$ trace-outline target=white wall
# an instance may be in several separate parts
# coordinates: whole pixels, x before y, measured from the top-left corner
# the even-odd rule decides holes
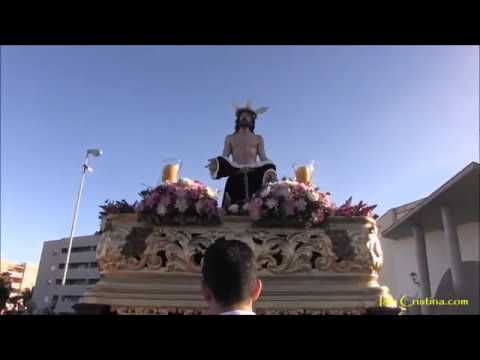
[[[388,287],[393,297],[399,300],[403,294],[414,295],[418,290],[411,280],[410,273],[414,272],[418,273],[415,251],[415,245],[412,237],[408,237],[400,240],[395,240],[384,238],[381,239],[381,243],[384,256],[383,266],[381,270],[379,278],[380,284]]]
[[[464,224],[458,227],[458,234],[460,242],[460,246],[462,261],[479,261],[479,250],[480,236],[479,231],[480,223],[478,222],[472,223]]]
[[[382,238],[381,243],[384,254],[384,264],[380,274],[380,279],[381,284],[389,287],[392,294],[397,300],[404,294],[414,294],[416,289],[411,280],[409,275],[412,271],[418,273],[416,262],[415,244],[413,237],[407,237],[397,240]],[[425,234],[426,247],[430,277],[432,296],[435,296],[436,291],[443,275],[450,267],[450,260],[447,251],[446,240],[445,242],[443,231],[430,232]],[[457,227],[461,251],[462,261],[479,261],[479,228],[480,224],[476,222],[461,225]]]
[[[443,231],[436,231],[432,232],[425,233],[426,248],[427,258],[429,269],[431,289],[431,296],[434,297],[439,284],[444,274],[450,267],[450,261],[448,255],[446,242]]]

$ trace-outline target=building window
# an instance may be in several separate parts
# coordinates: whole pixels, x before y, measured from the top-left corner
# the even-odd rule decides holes
[[[97,283],[99,280],[100,279],[88,279],[88,285],[92,285]]]
[[[72,253],[87,252],[96,251],[96,245],[94,246],[86,246],[76,247],[72,247],[71,251]],[[67,254],[68,252],[68,248],[62,248],[62,254]]]
[[[79,262],[75,263],[70,263],[69,265],[69,269],[85,269],[89,268],[89,263],[87,262]],[[63,269],[65,268],[65,264],[64,263],[60,263],[62,264],[59,264],[59,269]]]
[[[79,301],[80,297],[80,296],[65,295],[63,296],[62,297],[62,301],[65,302],[70,302],[75,303]]]
[[[68,286],[69,285],[86,285],[87,283],[87,279],[67,279],[65,284]],[[62,281],[61,279],[57,279],[56,282],[57,285],[59,285],[63,282]]]
[[[96,262],[91,262],[90,265],[91,268],[97,268],[98,267],[98,263]]]
[[[71,266],[72,269],[87,269],[89,265],[89,263],[85,262],[83,263],[72,263]]]
[[[53,256],[57,256],[59,254],[59,250],[58,249],[54,249],[53,252]]]
[[[56,285],[61,285],[62,281],[61,279],[56,279]]]

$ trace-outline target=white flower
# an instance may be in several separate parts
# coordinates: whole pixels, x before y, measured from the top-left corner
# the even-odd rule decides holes
[[[175,208],[176,208],[182,213],[186,211],[188,207],[187,201],[184,199],[177,199],[176,203],[175,204]]]
[[[181,178],[178,182],[181,184],[186,184],[184,185],[192,186],[194,184],[193,180],[192,180],[188,178]]]
[[[266,206],[270,209],[274,208],[278,206],[278,201],[274,199],[270,198],[272,199],[269,199],[265,202]]]
[[[261,197],[264,198],[269,194],[271,189],[270,186],[267,186],[260,194]]]
[[[219,191],[215,191],[213,190],[209,187],[205,188],[207,189],[207,193],[209,197],[216,198],[217,196],[217,192]]]
[[[201,211],[203,206],[203,202],[204,201],[200,200],[195,203],[196,212],[199,214],[201,214]]]
[[[304,211],[306,209],[307,203],[304,199],[299,199],[301,200],[296,201],[296,206],[299,211]]]
[[[308,200],[313,201],[318,201],[319,199],[319,194],[316,192],[308,192],[307,195]]]
[[[235,214],[236,213],[238,213],[239,209],[239,205],[237,204],[233,204],[228,207],[228,211]]]
[[[282,187],[277,191],[277,195],[280,196],[287,198],[289,195],[290,191],[288,187]]]
[[[157,214],[161,215],[162,216],[166,214],[167,210],[167,209],[161,202],[159,205],[158,203],[157,210]]]
[[[249,203],[245,203],[242,207],[242,208],[244,211],[248,211],[249,207]]]

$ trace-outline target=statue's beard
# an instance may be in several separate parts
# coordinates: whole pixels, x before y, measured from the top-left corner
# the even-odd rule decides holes
[[[254,132],[255,125],[255,121],[254,120],[250,121],[242,118],[243,119],[237,119],[235,123],[235,131],[237,131],[241,128],[247,128],[252,132]]]
[[[251,123],[248,121],[242,121],[242,119],[239,123],[239,126],[242,127],[247,127],[247,128],[251,126]]]

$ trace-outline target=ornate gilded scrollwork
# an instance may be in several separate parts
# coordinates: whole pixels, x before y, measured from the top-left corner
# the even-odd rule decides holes
[[[100,271],[105,271],[119,269],[126,267],[126,259],[122,253],[123,247],[126,241],[126,236],[128,235],[129,231],[123,228],[119,228],[103,232],[99,243],[97,247],[96,253],[98,261],[98,264]]]
[[[200,315],[208,313],[205,308],[185,308],[167,307],[163,308],[147,307],[121,306],[114,306],[110,310],[119,315]],[[299,308],[297,309],[259,309],[255,310],[257,315],[363,315],[367,312],[365,308],[327,309],[307,309]]]
[[[255,252],[259,271],[275,274],[284,274],[321,271],[342,272],[378,272],[382,264],[383,257],[379,241],[374,229],[344,227],[337,229],[312,228],[303,230],[275,228],[268,229],[232,228],[225,226],[213,228],[164,226],[166,227],[134,228],[129,231],[123,228],[111,229],[104,232],[97,250],[97,255],[101,271],[125,269],[135,271],[145,269],[162,272],[200,272],[205,251],[208,246],[220,238],[231,239],[239,239],[250,245]]]
[[[253,241],[257,258],[258,265],[260,270],[264,269],[276,274],[285,273],[308,272],[314,270],[318,270],[323,271],[328,269],[335,257],[332,251],[332,246],[330,240],[323,230],[308,230],[304,231],[279,234],[262,231],[253,235]]]

